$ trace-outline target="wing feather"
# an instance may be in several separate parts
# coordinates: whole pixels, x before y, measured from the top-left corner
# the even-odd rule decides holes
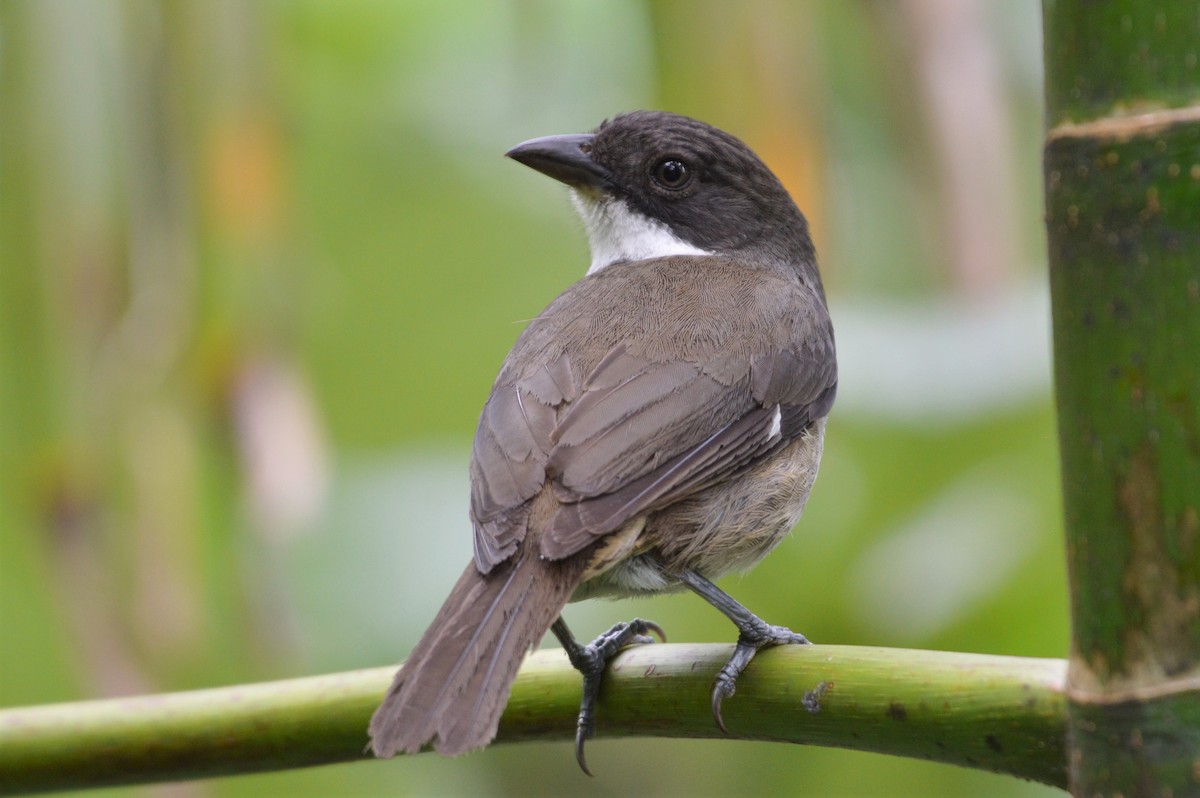
[[[742,319],[744,300],[751,295],[775,308],[743,323],[713,312],[703,327],[683,300],[651,319],[614,315],[594,301],[577,311],[579,298],[571,288],[532,324],[517,342],[481,414],[472,461],[472,516],[477,567],[485,573],[512,555],[527,532],[529,500],[549,484],[559,505],[540,540],[541,553],[552,560],[568,557],[639,516],[681,500],[736,475],[793,440],[830,410],[838,381],[828,316],[796,316],[791,311],[807,300],[786,293],[803,288],[759,274],[721,305],[711,294],[703,299]],[[686,258],[657,272],[613,267],[588,279],[597,290],[616,290],[618,281],[631,286],[660,279],[671,269],[691,268]],[[586,357],[599,338],[611,343],[599,360]]]

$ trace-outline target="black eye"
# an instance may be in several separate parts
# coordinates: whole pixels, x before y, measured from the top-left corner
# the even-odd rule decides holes
[[[679,189],[686,185],[691,179],[691,172],[685,163],[675,158],[668,158],[658,163],[653,170],[653,178],[660,185],[669,189]]]

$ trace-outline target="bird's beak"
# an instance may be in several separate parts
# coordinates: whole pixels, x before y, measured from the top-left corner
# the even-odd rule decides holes
[[[597,189],[609,186],[611,177],[609,170],[595,162],[590,155],[594,134],[569,134],[537,138],[519,144],[508,151],[506,156],[572,187]]]

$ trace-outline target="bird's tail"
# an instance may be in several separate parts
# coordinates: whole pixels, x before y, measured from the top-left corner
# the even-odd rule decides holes
[[[582,564],[567,561],[551,562],[538,557],[535,543],[527,539],[515,555],[486,574],[481,574],[472,562],[466,569],[436,617],[398,673],[381,706],[375,711],[370,724],[371,748],[378,757],[389,757],[399,752],[414,753],[431,741],[438,752],[452,756],[487,745],[494,737],[516,673],[527,651],[539,642],[564,607],[582,577]]]

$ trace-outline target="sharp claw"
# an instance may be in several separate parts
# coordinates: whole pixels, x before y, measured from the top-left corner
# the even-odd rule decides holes
[[[666,636],[664,630],[657,624],[653,622],[639,619],[635,624],[636,628],[641,632],[630,639],[630,644],[643,645],[653,644],[655,640],[650,634],[657,636],[660,642],[666,643]]]
[[[723,720],[721,709],[722,702],[724,697],[719,686],[713,688],[711,699],[711,707],[713,716],[718,727],[724,734],[729,735],[730,733]]]
[[[731,676],[727,671],[728,665],[718,675],[713,686],[711,696],[711,710],[717,726],[725,734],[730,734],[722,715],[722,705],[724,699],[732,696],[736,691],[736,676]]]
[[[711,694],[711,708],[717,726],[728,735],[721,713],[721,705],[724,698],[732,697],[736,689],[736,681],[761,648],[786,644],[805,644],[809,642],[804,636],[785,627],[768,624],[739,603],[698,572],[690,569],[684,569],[669,574],[706,600],[733,622],[739,633],[733,654],[718,674]]]
[[[587,764],[584,752],[584,746],[587,739],[583,728],[579,726],[575,739],[575,754],[577,762],[584,774],[590,777],[594,777]]]
[[[560,618],[553,628],[562,643],[572,664],[583,676],[583,693],[575,738],[575,754],[578,765],[586,775],[592,776],[585,757],[585,741],[594,736],[595,724],[595,713],[602,676],[608,661],[629,644],[652,643],[653,639],[642,633],[646,631],[654,632],[665,642],[665,634],[657,624],[639,619],[615,625],[586,646],[580,646],[570,634]]]

